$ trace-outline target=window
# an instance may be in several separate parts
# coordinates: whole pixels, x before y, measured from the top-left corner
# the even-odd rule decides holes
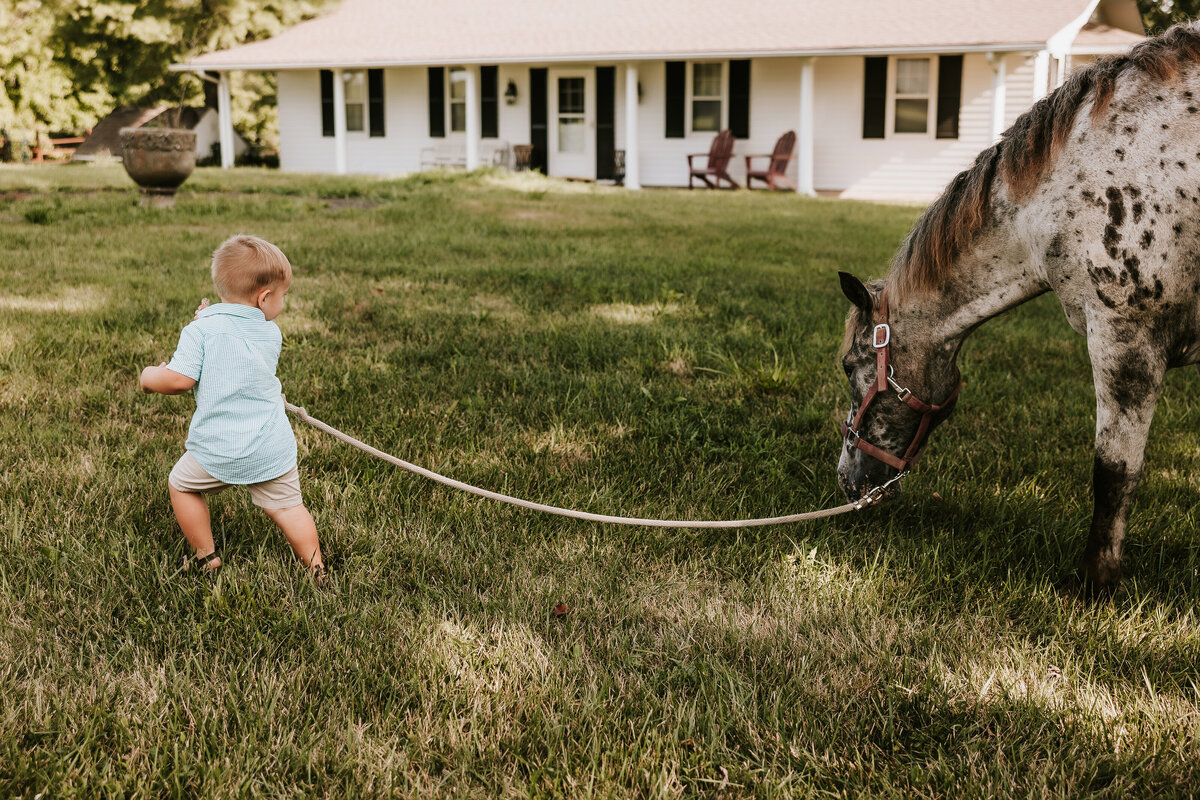
[[[374,137],[385,137],[385,108],[384,71],[379,69],[342,72],[346,131],[363,132],[369,121],[369,136]],[[322,136],[335,137],[335,76],[333,70],[319,70],[319,81],[321,104]]]
[[[366,71],[358,70],[349,70],[342,73],[344,88],[346,127],[347,132],[360,132],[365,129],[366,79]]]
[[[694,63],[692,71],[692,132],[715,132],[721,129],[723,96],[722,63]]]
[[[927,133],[929,129],[931,58],[896,58],[896,67],[894,103],[894,123],[893,128],[895,133]]]
[[[868,57],[864,58],[863,111],[862,139],[885,139],[891,134],[935,136],[939,139],[959,139],[959,120],[961,104],[963,60],[962,54],[948,54],[935,57]]]
[[[465,68],[458,67],[450,69],[449,94],[450,132],[466,132],[466,85],[467,77]]]

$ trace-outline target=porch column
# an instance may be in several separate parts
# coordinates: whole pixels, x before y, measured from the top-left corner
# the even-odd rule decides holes
[[[335,173],[341,175],[346,174],[347,170],[346,143],[346,125],[343,72],[341,69],[333,69],[334,134],[335,162]]]
[[[991,124],[992,139],[993,143],[999,140],[1005,128],[1006,94],[1006,76],[1005,53],[988,52],[987,57],[993,71],[992,82],[992,101]]]
[[[466,120],[465,165],[467,170],[477,169],[480,165],[479,147],[481,135],[480,102],[478,94],[477,67],[469,66],[465,69],[465,84]]]
[[[626,189],[639,190],[640,185],[638,126],[638,69],[636,63],[630,63],[626,65],[625,80],[625,177],[624,181]]]
[[[218,77],[218,119],[221,165],[222,169],[230,169],[234,164],[234,143],[231,106],[231,94],[228,72],[219,72]]]
[[[1034,64],[1033,93],[1033,98],[1035,102],[1043,98],[1048,94],[1049,84],[1050,54],[1048,50],[1042,50],[1035,53]]]
[[[1060,58],[1060,62],[1059,85],[1061,86],[1066,80],[1072,68],[1072,63],[1070,53],[1064,53]]]
[[[798,134],[797,153],[798,172],[796,185],[798,193],[809,196],[816,196],[814,184],[814,129],[814,57],[801,58]]]

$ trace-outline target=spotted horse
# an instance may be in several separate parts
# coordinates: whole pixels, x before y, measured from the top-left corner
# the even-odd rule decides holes
[[[841,487],[853,499],[873,492],[878,500],[899,492],[898,479],[919,455],[928,434],[952,412],[961,381],[956,359],[964,339],[984,322],[1050,290],[1055,293],[1071,327],[1087,339],[1097,404],[1094,462],[1094,514],[1079,574],[1086,590],[1106,595],[1117,586],[1130,500],[1142,472],[1146,439],[1166,370],[1200,361],[1200,23],[1174,27],[1123,55],[1100,60],[1082,69],[1016,121],[995,145],[983,151],[926,211],[903,243],[885,280],[867,283],[841,272],[841,288],[852,304],[843,345],[843,365],[851,385],[852,404],[844,425],[838,476]]]

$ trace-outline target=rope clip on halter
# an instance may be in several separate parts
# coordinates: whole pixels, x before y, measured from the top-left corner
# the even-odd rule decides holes
[[[881,485],[873,488],[866,492],[854,505],[855,510],[860,510],[880,502],[885,499],[886,492],[892,485],[897,483],[909,473],[906,471],[902,471]]]
[[[887,373],[887,381],[890,387],[894,390],[901,401],[907,403],[908,398],[912,395],[912,391],[907,388],[900,386],[894,378],[894,368],[889,363]]]

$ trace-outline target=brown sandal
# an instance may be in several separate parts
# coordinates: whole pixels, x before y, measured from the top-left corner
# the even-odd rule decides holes
[[[214,567],[208,566],[214,561],[220,559],[220,553],[218,549],[214,549],[214,551],[204,556],[195,556],[188,565],[190,567],[194,565],[198,570],[215,573],[220,569],[221,564]]]

